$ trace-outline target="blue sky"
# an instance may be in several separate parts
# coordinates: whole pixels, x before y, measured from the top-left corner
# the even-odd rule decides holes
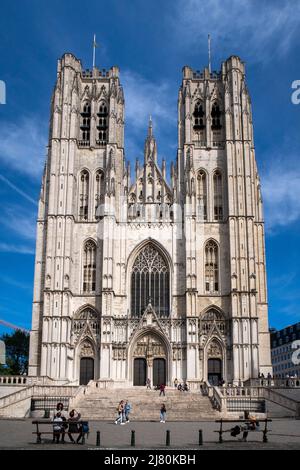
[[[279,328],[300,320],[299,254],[300,238],[300,107],[291,103],[292,82],[300,78],[300,2],[291,1],[233,0],[170,0],[145,2],[141,0],[91,0],[84,5],[77,0],[71,1],[11,0],[1,4],[0,27],[0,79],[5,81],[7,88],[7,104],[0,106],[0,310],[0,318],[30,329],[34,258],[36,205],[39,195],[41,174],[46,153],[50,96],[55,82],[57,59],[65,52],[72,52],[82,60],[84,67],[91,67],[93,33],[97,34],[97,65],[101,67],[120,66],[126,101],[126,157],[131,160],[142,156],[148,117],[152,113],[160,158],[175,159],[177,146],[176,115],[177,96],[183,65],[189,65],[195,69],[201,69],[207,64],[207,33],[212,35],[212,68],[218,70],[222,61],[232,54],[239,55],[246,63],[247,80],[252,98],[256,155],[261,176],[265,209],[270,325]]]

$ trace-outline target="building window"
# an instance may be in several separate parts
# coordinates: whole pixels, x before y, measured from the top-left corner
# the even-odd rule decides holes
[[[213,130],[219,130],[222,128],[221,123],[221,113],[219,105],[215,102],[212,107],[211,114],[212,121],[211,128]]]
[[[195,105],[194,112],[193,111],[194,120],[194,124],[193,129],[196,131],[200,131],[204,129],[205,127],[205,122],[204,120],[205,114],[203,110],[203,105],[201,101],[197,101]]]
[[[88,216],[89,196],[89,174],[87,170],[83,170],[80,174],[80,179],[79,186],[80,184],[79,196],[79,216],[80,220],[85,221],[83,220],[88,220]]]
[[[202,170],[200,170],[197,177],[197,189],[198,209],[198,213],[200,220],[207,220],[207,184],[206,173]]]
[[[214,220],[217,221],[221,221],[223,218],[223,207],[222,186],[222,176],[219,170],[216,170],[213,177],[214,197]]]
[[[206,243],[205,248],[205,288],[206,292],[215,293],[219,292],[219,279],[218,256],[218,246],[216,242],[211,240]]]
[[[91,107],[90,103],[86,101],[83,104],[80,121],[80,143],[83,145],[89,145],[90,141],[90,127],[91,111]]]
[[[83,292],[87,293],[91,293],[95,291],[96,285],[96,245],[94,241],[89,240],[84,244],[83,263]]]
[[[107,104],[103,101],[101,101],[99,105],[99,109],[97,114],[98,120],[97,125],[98,137],[96,141],[97,145],[103,146],[107,144],[108,138],[108,111]]]
[[[95,217],[98,221],[103,215],[102,206],[104,202],[105,186],[104,174],[102,170],[98,170],[96,173],[95,178]]]
[[[131,312],[133,316],[141,316],[149,303],[151,303],[156,313],[160,316],[169,316],[170,300],[170,279],[168,266],[166,261],[157,249],[152,244],[147,244],[138,255],[134,263],[131,276]]]

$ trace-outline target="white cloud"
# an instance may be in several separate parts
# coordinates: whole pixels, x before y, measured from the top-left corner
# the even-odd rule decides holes
[[[271,172],[262,174],[262,190],[264,203],[265,219],[267,230],[274,232],[278,227],[286,226],[299,220],[300,220],[300,170],[297,168],[293,169],[287,169],[282,166],[276,164],[270,171]]]
[[[3,214],[0,218],[0,223],[6,227],[11,231],[25,239],[29,240],[34,241],[36,237],[36,213],[27,211],[23,207],[19,206],[12,205],[8,205],[4,210]]]
[[[35,250],[29,246],[19,245],[10,244],[2,242],[0,242],[0,252],[10,253],[14,253],[25,254],[33,255],[35,254]]]
[[[170,85],[166,80],[159,83],[155,83],[146,79],[138,74],[128,71],[122,72],[122,83],[124,87],[124,91],[126,104],[126,114],[125,118],[130,127],[140,130],[146,130],[148,125],[149,117],[151,114],[155,128],[156,122],[165,125],[172,119],[176,119],[175,99],[171,102],[172,96],[170,89]]]
[[[242,52],[255,61],[264,61],[274,55],[285,54],[289,48],[299,25],[300,3],[290,0],[263,2],[259,0],[179,0],[173,19],[173,27],[183,46],[205,44],[207,43],[207,34],[212,33],[213,47],[216,43],[219,51],[225,48],[230,42],[232,53],[238,53]],[[237,46],[238,50],[232,50],[232,44]]]
[[[1,281],[11,286],[27,290],[32,290],[32,286],[24,283],[25,282],[20,282],[8,276],[5,276],[1,275],[0,277]]]
[[[7,123],[1,126],[0,133],[0,160],[6,165],[22,173],[39,179],[41,176],[45,159],[47,140],[47,134],[45,125],[37,118],[31,117],[21,118],[19,123]]]
[[[26,193],[14,184],[7,178],[0,174],[0,180],[4,182],[12,189],[20,195],[25,199],[37,206],[38,205],[37,201],[33,199],[30,195]]]

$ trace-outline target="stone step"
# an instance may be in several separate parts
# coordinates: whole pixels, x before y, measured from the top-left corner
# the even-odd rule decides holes
[[[85,419],[96,419],[108,421],[114,421],[117,417],[117,413],[116,408],[121,399],[129,401],[132,407],[132,411],[129,418],[134,421],[159,421],[160,403],[165,403],[167,410],[167,416],[168,420],[177,421],[196,421],[200,419],[215,419],[220,416],[219,412],[212,408],[210,400],[206,396],[202,396],[199,391],[195,392],[182,392],[172,389],[166,389],[166,396],[159,396],[159,392],[151,390],[145,390],[145,388],[136,387],[128,389],[88,389],[85,395],[79,395],[73,402],[72,406],[76,408]]]

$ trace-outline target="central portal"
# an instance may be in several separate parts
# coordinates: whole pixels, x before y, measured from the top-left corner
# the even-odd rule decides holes
[[[152,386],[158,386],[167,382],[167,355],[166,346],[160,336],[152,332],[146,334],[138,339],[133,350],[133,385],[138,386],[145,386],[147,379],[149,378]]]
[[[134,376],[133,385],[136,386],[145,386],[146,384],[146,375],[147,369],[146,360],[143,358],[135,358],[134,361]]]
[[[166,384],[166,363],[165,359],[161,358],[157,358],[153,360],[153,386],[159,386],[162,384]]]

